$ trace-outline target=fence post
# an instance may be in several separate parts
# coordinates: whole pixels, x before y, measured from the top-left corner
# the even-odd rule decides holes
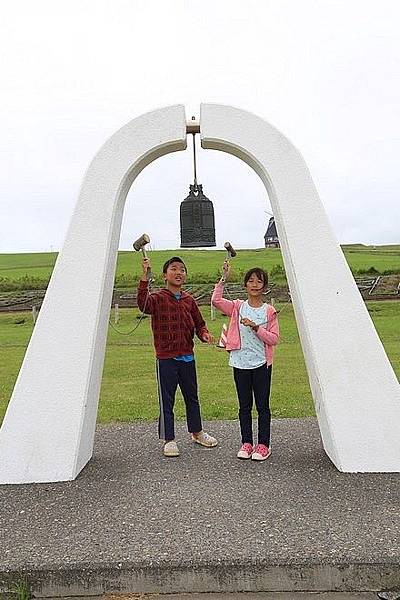
[[[119,304],[116,303],[115,306],[114,319],[114,323],[117,324],[118,324],[119,318]]]
[[[34,306],[36,305],[32,306],[32,313],[33,325],[35,325],[37,318],[37,311],[38,313],[36,306]]]
[[[211,301],[210,304],[210,309],[211,321],[215,321],[216,317],[216,312],[215,308],[212,303]]]
[[[275,298],[273,297],[272,296],[270,302],[271,306],[273,306],[274,308],[275,304]]]

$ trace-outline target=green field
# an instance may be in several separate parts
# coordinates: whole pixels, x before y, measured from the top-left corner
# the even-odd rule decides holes
[[[153,420],[157,418],[158,410],[155,381],[154,356],[149,326],[149,319],[144,319],[132,335],[121,335],[109,328],[98,420],[105,423],[116,421]],[[280,315],[281,343],[276,350],[271,401],[274,418],[309,416],[315,414],[293,312],[292,305],[282,305],[283,309]],[[205,419],[234,419],[237,414],[236,397],[226,352],[198,342],[196,350],[202,411]],[[0,313],[0,419],[2,419],[17,376],[32,329],[31,313]],[[369,302],[367,306],[396,373],[400,377],[399,302]],[[137,309],[122,310],[118,329],[128,333],[136,323]],[[209,307],[203,307],[202,312],[215,337],[219,336],[224,318],[219,315],[214,323],[209,320]],[[176,413],[179,418],[184,416],[183,401],[178,399]]]
[[[31,253],[29,254],[0,254],[0,291],[12,290],[45,289],[49,279],[58,253]],[[188,283],[210,283],[216,281],[226,254],[223,250],[179,250],[154,251],[149,253],[153,264],[153,271],[156,275],[161,273],[163,263],[174,254],[181,256],[188,267]],[[367,273],[378,274],[400,273],[400,245],[376,246],[348,245],[343,248],[346,259],[354,275],[359,276]],[[271,273],[271,279],[276,283],[283,281],[284,275],[279,267],[284,267],[280,249],[263,249],[240,250],[232,262],[232,281],[239,281],[247,269],[253,266],[261,266]],[[127,251],[119,251],[116,278],[116,287],[124,288],[135,285],[139,276],[141,254]]]

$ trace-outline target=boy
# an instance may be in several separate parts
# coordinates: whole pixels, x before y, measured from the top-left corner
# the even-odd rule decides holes
[[[146,314],[150,314],[155,348],[160,413],[158,430],[160,439],[164,440],[163,454],[168,457],[179,457],[179,450],[175,440],[173,407],[178,383],[185,402],[188,431],[192,434],[192,440],[206,447],[213,447],[217,445],[217,440],[202,430],[200,407],[198,398],[196,370],[193,352],[193,340],[195,331],[201,341],[211,343],[213,339],[207,328],[197,305],[192,296],[181,289],[186,280],[187,270],[181,258],[174,256],[164,263],[163,274],[166,288],[150,294],[148,287],[147,272],[151,270],[150,259],[142,258],[143,273],[139,283],[137,301],[139,309]]]

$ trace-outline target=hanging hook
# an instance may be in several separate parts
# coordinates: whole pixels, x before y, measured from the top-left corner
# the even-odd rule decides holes
[[[187,133],[192,133],[193,139],[193,162],[194,178],[193,191],[198,193],[199,189],[197,179],[196,151],[196,146],[195,139],[196,133],[200,133],[200,128],[195,116],[191,116],[191,122],[187,123]]]
[[[196,158],[196,154],[195,133],[193,133],[193,156],[194,176],[194,191],[197,192],[198,190],[197,177]]]
[[[187,122],[186,127],[186,132],[187,134],[192,133],[200,133],[200,125],[195,116],[192,116],[190,121]]]

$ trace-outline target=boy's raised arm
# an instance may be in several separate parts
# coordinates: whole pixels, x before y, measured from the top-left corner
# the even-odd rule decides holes
[[[139,283],[137,295],[137,303],[138,307],[142,312],[146,314],[150,314],[154,311],[154,307],[155,303],[154,298],[149,292],[149,283],[147,277],[147,273],[151,268],[151,264],[149,258],[142,258],[142,275]]]

